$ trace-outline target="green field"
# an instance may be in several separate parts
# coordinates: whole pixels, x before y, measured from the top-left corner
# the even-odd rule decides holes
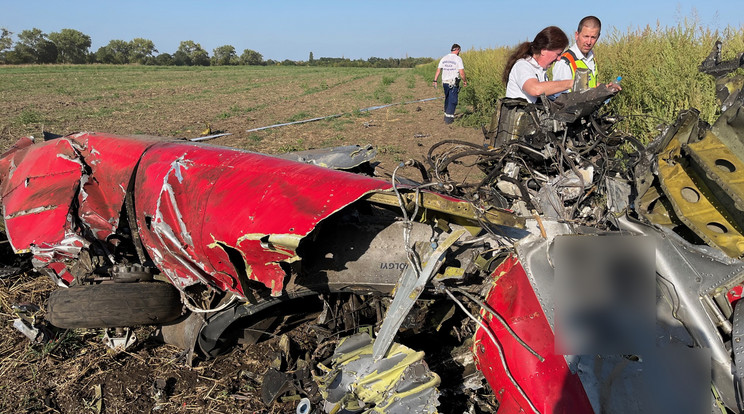
[[[389,167],[408,157],[420,159],[434,142],[454,137],[482,143],[482,134],[478,128],[446,127],[442,121],[442,99],[405,104],[411,101],[441,97],[443,91],[430,85],[431,73],[424,79],[411,69],[389,68],[345,68],[282,66],[163,67],[132,65],[45,65],[40,66],[0,66],[0,150],[4,150],[22,136],[41,137],[43,131],[64,135],[82,131],[94,131],[125,135],[148,135],[182,138],[199,137],[207,132],[232,134],[209,142],[257,152],[273,153],[358,144],[371,144],[378,149],[378,159]],[[253,131],[257,128],[337,114],[341,116],[310,123]],[[371,111],[359,110],[379,106],[386,107]]]
[[[69,66],[52,65],[3,67],[0,71],[0,131],[4,140],[28,134],[39,134],[40,128],[57,133],[66,133],[94,128],[125,134],[182,135],[196,123],[205,122],[215,123],[234,117],[246,117],[256,111],[292,103],[291,109],[267,118],[265,122],[279,122],[305,116],[314,117],[342,111],[350,111],[369,104],[389,103],[410,94],[410,89],[387,87],[394,81],[407,75],[404,69],[357,69],[302,67],[171,67],[89,65]]]

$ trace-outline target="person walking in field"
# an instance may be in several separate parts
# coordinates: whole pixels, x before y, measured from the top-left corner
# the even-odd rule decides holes
[[[440,59],[433,83],[436,88],[438,76],[442,73],[442,82],[445,96],[444,107],[444,120],[445,124],[450,124],[454,122],[454,116],[456,107],[458,102],[459,86],[460,80],[462,80],[463,86],[467,86],[467,82],[465,74],[463,62],[459,55],[461,49],[458,44],[453,44],[450,53]]]

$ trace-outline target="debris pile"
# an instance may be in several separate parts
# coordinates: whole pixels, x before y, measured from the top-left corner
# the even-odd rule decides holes
[[[617,92],[602,86],[584,92],[564,94],[554,101],[545,100],[537,106],[517,99],[501,99],[498,103],[490,128],[484,130],[486,143],[482,146],[455,140],[440,141],[430,149],[426,161],[429,167],[431,180],[439,183],[453,195],[467,199],[482,208],[496,207],[511,210],[524,217],[539,215],[544,218],[602,227],[606,227],[611,214],[622,211],[626,207],[633,175],[632,168],[640,159],[643,147],[636,138],[612,130],[618,118],[599,112],[603,103]],[[476,165],[483,174],[459,173],[455,169],[468,169]]]
[[[695,109],[682,112],[676,122],[648,145],[615,130],[618,118],[604,111],[603,104],[617,92],[604,86],[563,94],[536,104],[500,99],[483,145],[448,139],[433,145],[423,163],[411,160],[396,168],[389,182],[369,176],[374,148],[353,146],[273,157],[192,143],[85,133],[38,142],[25,137],[0,158],[0,179],[7,246],[25,260],[8,262],[8,274],[33,266],[62,286],[48,300],[45,318],[58,327],[108,329],[103,340],[120,352],[137,340],[126,327],[159,324],[162,338],[185,349],[188,364],[214,357],[238,345],[251,346],[269,337],[280,339],[276,355],[262,373],[246,373],[245,378],[260,386],[263,404],[295,403],[297,413],[504,412],[657,412],[693,407],[693,412],[742,411],[744,366],[744,301],[744,189],[740,175],[744,168],[744,95],[730,88],[734,79],[718,80],[724,111],[712,126],[701,121]],[[15,307],[17,328],[33,342],[55,335],[36,317],[41,308],[26,304]],[[744,61],[721,62],[719,44],[700,69],[720,76]],[[169,395],[167,382],[153,384],[153,400],[162,406]],[[306,343],[297,348],[286,334],[299,326],[306,330]],[[650,396],[648,383],[664,385]],[[417,178],[400,176],[407,167]]]

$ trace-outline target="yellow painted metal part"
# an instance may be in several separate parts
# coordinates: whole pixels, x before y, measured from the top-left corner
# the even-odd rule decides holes
[[[735,155],[716,135],[709,131],[703,140],[687,145],[686,148],[691,158],[705,170],[706,176],[718,184],[734,201],[737,209],[744,211],[744,162]]]
[[[639,199],[638,206],[643,215],[652,222],[663,227],[672,228],[680,223],[673,214],[670,214],[670,209],[664,204],[667,202],[664,196],[657,191],[656,187],[650,187],[643,196]]]
[[[742,257],[744,251],[744,163],[738,155],[744,148],[738,141],[738,130],[727,121],[732,116],[723,114],[715,126],[699,138],[699,120],[697,112],[691,112],[682,119],[679,126],[657,157],[658,169],[658,187],[651,187],[637,199],[640,214],[657,225],[671,227],[683,224],[708,244],[718,248],[731,257]]]
[[[398,343],[393,343],[383,360],[395,361],[395,365],[381,364],[387,368],[383,371],[376,370],[360,376],[356,381],[349,386],[351,392],[337,408],[343,404],[347,408],[361,408],[354,400],[361,400],[367,407],[373,407],[362,412],[366,413],[381,413],[391,414],[388,408],[399,400],[438,386],[442,380],[436,373],[429,371],[428,379],[402,391],[398,390],[398,383],[404,375],[404,371],[414,364],[422,363],[424,356],[424,352],[416,351]],[[328,373],[324,376],[314,378],[320,386],[321,396],[328,398],[327,387],[331,385],[336,377],[335,373],[344,370],[345,366],[353,362],[367,359],[372,361],[373,347],[374,341],[369,344],[339,355],[332,360],[332,369],[319,365],[321,369]]]
[[[451,217],[452,221],[469,229],[480,228],[479,219],[493,225],[500,225],[520,228],[524,228],[525,220],[511,212],[494,209],[479,211],[471,203],[464,201],[451,200],[434,193],[420,192],[418,201],[422,216],[427,217],[427,215],[436,216],[432,213],[440,213]],[[365,198],[371,202],[393,206],[400,206],[397,196],[391,193],[375,192]],[[405,207],[412,212],[416,195],[412,193],[401,194]]]
[[[679,163],[672,165],[660,160],[659,170],[662,188],[667,195],[679,219],[706,242],[719,248],[731,257],[738,257],[744,254],[744,237],[734,226],[731,222],[710,200],[712,198],[707,188],[697,185],[694,179]]]
[[[400,344],[394,343],[391,348],[388,355],[404,354],[406,356],[401,361],[392,368],[381,372],[375,372],[366,376],[357,383],[356,394],[359,398],[366,402],[375,404],[375,408],[385,412],[386,405],[380,405],[381,402],[386,401],[388,406],[393,400],[385,395],[400,378],[403,370],[415,362],[423,360],[424,352],[416,352]],[[398,398],[401,398],[418,393],[425,389],[437,387],[440,383],[440,377],[432,373],[431,378],[426,382],[398,394]]]

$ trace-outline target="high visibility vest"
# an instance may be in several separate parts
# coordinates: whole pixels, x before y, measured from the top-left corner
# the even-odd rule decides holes
[[[575,77],[576,69],[581,68],[588,69],[586,63],[582,60],[578,59],[570,49],[563,53],[561,58],[567,62],[571,68],[572,74],[572,78]],[[589,76],[589,81],[588,85],[591,89],[597,86],[597,66],[595,61],[595,68],[594,73],[590,71]]]

